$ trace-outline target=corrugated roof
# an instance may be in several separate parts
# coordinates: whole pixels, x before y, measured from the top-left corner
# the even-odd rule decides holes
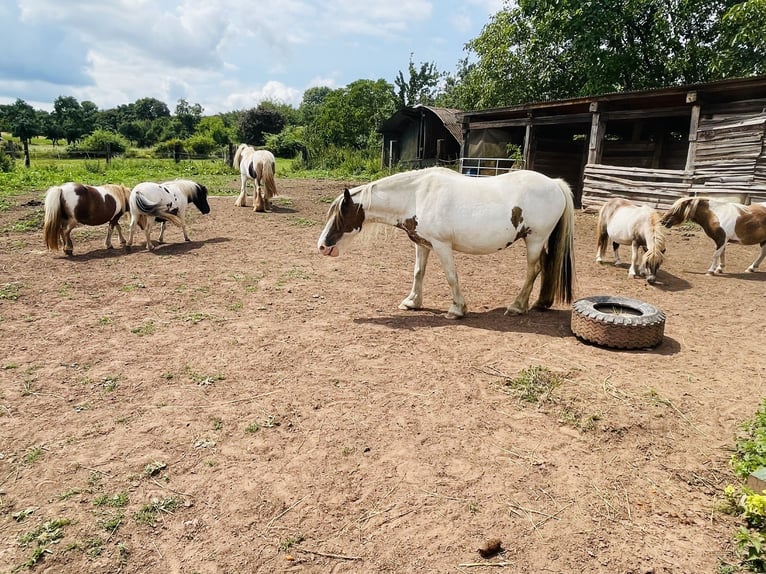
[[[418,105],[401,109],[388,119],[381,124],[380,131],[385,132],[397,131],[400,127],[405,118],[411,119],[416,116],[420,115],[422,109],[425,109],[434,114],[442,123],[459,144],[463,143],[462,120],[462,111],[456,109],[428,106],[418,104]]]

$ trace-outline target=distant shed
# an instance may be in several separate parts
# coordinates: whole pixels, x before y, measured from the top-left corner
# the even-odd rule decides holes
[[[379,132],[383,134],[382,166],[390,168],[397,166],[407,169],[419,168],[442,164],[456,164],[459,160],[462,142],[462,127],[459,110],[417,105],[399,110],[381,125]]]
[[[489,175],[521,166],[566,179],[574,190],[577,205],[594,210],[611,196],[626,197],[654,207],[667,207],[678,198],[689,194],[722,196],[746,203],[766,200],[766,75],[692,85],[527,104],[513,107],[467,112],[463,114],[463,147],[461,155],[461,171]],[[521,149],[522,161],[516,164],[508,158],[508,150]]]

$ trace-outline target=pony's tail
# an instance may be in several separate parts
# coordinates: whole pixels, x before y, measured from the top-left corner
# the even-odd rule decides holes
[[[59,250],[61,243],[61,227],[63,226],[62,209],[61,202],[62,190],[61,186],[54,186],[49,188],[46,193],[44,207],[45,214],[44,218],[43,235],[45,243],[49,250],[55,251]]]
[[[661,223],[661,218],[659,214],[654,214],[652,219],[653,233],[653,240],[651,249],[648,249],[644,256],[644,263],[646,264],[659,266],[663,261],[666,248],[666,233],[665,226]]]
[[[162,209],[161,203],[151,203],[139,193],[131,195],[131,210],[139,220],[139,226],[145,228],[145,222],[142,217],[146,215],[164,219],[178,226],[183,228],[184,224],[183,220],[177,215]]]
[[[547,253],[543,258],[542,276],[540,293],[537,306],[541,308],[548,308],[555,302],[571,303],[573,296],[573,286],[575,282],[574,247],[574,203],[571,188],[563,179],[557,179],[556,182],[565,200],[565,208],[558,222],[548,239]]]
[[[596,233],[597,237],[597,252],[604,256],[608,247],[609,237],[605,224],[606,222],[605,206],[604,205],[599,212],[599,214]]]
[[[266,197],[271,198],[277,195],[275,180],[275,163],[270,160],[263,162],[263,170],[262,174],[264,183],[266,190]]]

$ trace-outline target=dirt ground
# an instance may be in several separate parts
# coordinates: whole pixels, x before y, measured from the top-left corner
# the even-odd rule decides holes
[[[14,233],[7,226],[40,210],[41,191],[0,214],[0,435],[0,573],[29,562],[37,572],[212,573],[329,572],[702,573],[736,562],[732,540],[739,521],[718,511],[724,486],[736,482],[728,465],[739,423],[753,416],[766,390],[765,338],[766,273],[744,274],[758,248],[729,246],[726,277],[707,277],[713,243],[698,230],[671,230],[666,259],[655,286],[627,278],[627,269],[595,263],[595,215],[577,213],[577,297],[605,294],[632,297],[660,307],[667,316],[664,342],[653,350],[617,351],[584,344],[571,335],[569,306],[512,318],[502,314],[523,282],[523,244],[492,256],[457,256],[457,264],[469,311],[464,321],[448,321],[449,291],[438,261],[432,259],[425,283],[425,309],[406,312],[396,308],[410,289],[414,251],[403,232],[356,243],[338,258],[321,257],[315,247],[330,199],[342,190],[344,181],[282,180],[273,212],[262,214],[234,206],[235,196],[213,197],[208,217],[190,209],[190,244],[172,227],[157,251],[103,249],[104,228],[82,228],[74,234],[75,257],[45,251],[41,231]],[[524,401],[509,383],[535,366],[547,369],[563,383],[535,401]],[[476,551],[490,539],[500,539],[502,551],[485,559]]]

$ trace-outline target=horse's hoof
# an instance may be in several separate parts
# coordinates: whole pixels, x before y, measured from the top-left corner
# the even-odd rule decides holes
[[[464,316],[463,315],[459,315],[449,312],[447,312],[444,316],[446,319],[451,320],[458,320],[464,318]]]
[[[504,315],[509,316],[521,315],[525,313],[526,311],[520,309],[514,306],[510,306],[512,307],[508,307],[504,313]]]
[[[73,251],[71,250],[64,250],[65,255],[70,256],[74,255],[73,254]]]
[[[401,302],[398,307],[401,310],[416,310],[421,308],[421,306],[410,300],[406,300]]]

